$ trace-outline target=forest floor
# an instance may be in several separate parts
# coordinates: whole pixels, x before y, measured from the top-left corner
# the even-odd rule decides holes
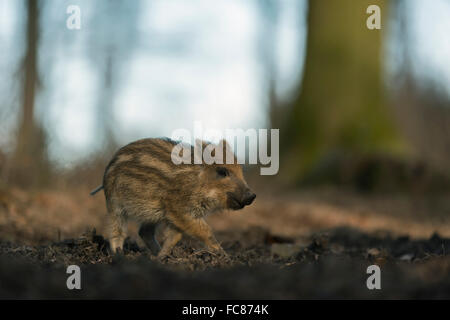
[[[103,196],[87,197],[88,189],[81,188],[69,192],[63,189],[31,193],[16,189],[0,191],[0,298],[145,298],[162,299],[231,298],[266,299],[331,298],[450,298],[450,201],[447,195],[422,197],[401,195],[362,195],[341,190],[312,190],[280,195],[260,193],[255,204],[241,211],[218,214],[207,218],[230,259],[217,256],[204,250],[196,240],[184,239],[174,250],[172,256],[159,260],[137,244],[135,226],[130,226],[130,234],[122,254],[109,255],[107,242],[103,236],[105,213]],[[368,290],[366,283],[368,276],[367,267],[375,263],[381,267],[381,290]],[[73,264],[81,267],[81,290],[68,290],[66,267]]]

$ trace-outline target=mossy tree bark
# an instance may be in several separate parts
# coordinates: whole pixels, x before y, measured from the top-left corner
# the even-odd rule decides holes
[[[299,85],[298,92],[289,108],[288,116],[282,133],[281,149],[290,171],[294,170],[298,174],[293,176],[299,177],[313,167],[321,158],[334,151],[340,151],[356,153],[365,153],[396,150],[402,146],[385,99],[382,81],[382,46],[386,23],[388,6],[386,1],[346,0],[316,1],[309,1],[307,51],[303,79]],[[382,30],[369,30],[366,26],[366,21],[369,16],[365,11],[370,4],[377,4],[381,9]]]

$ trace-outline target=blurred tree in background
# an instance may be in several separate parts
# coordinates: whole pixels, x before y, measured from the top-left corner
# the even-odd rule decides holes
[[[336,152],[361,153],[389,152],[400,149],[401,145],[395,124],[388,108],[382,81],[382,47],[388,7],[385,1],[375,1],[381,7],[382,21],[382,30],[369,30],[366,26],[366,9],[373,1],[340,0],[342,1],[309,1],[307,49],[303,80],[298,84],[297,93],[287,109],[287,115],[283,124],[281,147],[283,158],[288,160],[287,167],[291,177],[298,177],[306,172],[320,160]]]
[[[46,139],[45,132],[41,126],[36,120],[35,115],[35,104],[36,94],[39,88],[40,80],[38,69],[39,36],[40,34],[40,2],[36,0],[28,0],[26,4],[27,15],[25,56],[22,63],[20,73],[22,81],[21,107],[16,146],[13,157],[12,168],[9,179],[20,185],[29,185],[44,184],[48,182],[50,169],[46,149]]]
[[[139,32],[136,28],[140,7],[140,1],[99,1],[92,4],[92,12],[96,13],[90,18],[84,18],[83,27],[90,31],[85,39],[81,33],[74,33],[65,28],[65,10],[59,11],[64,15],[52,16],[52,7],[39,0],[26,0],[25,5],[24,56],[21,62],[17,80],[22,88],[18,94],[20,100],[20,109],[18,113],[17,133],[12,153],[7,162],[6,169],[3,168],[7,182],[25,187],[42,187],[49,183],[55,170],[55,164],[50,161],[48,151],[48,129],[43,126],[49,116],[45,109],[43,118],[38,117],[36,108],[38,96],[41,100],[49,99],[47,94],[52,91],[57,92],[61,90],[50,79],[53,62],[57,63],[57,58],[53,53],[63,46],[70,46],[70,41],[85,41],[85,55],[91,62],[97,78],[96,105],[95,104],[96,135],[101,141],[101,153],[107,154],[117,148],[116,137],[114,133],[116,123],[114,115],[114,104],[117,93],[121,87],[126,64],[131,56],[139,38]],[[45,32],[51,32],[45,43]],[[72,32],[69,37],[68,32]]]

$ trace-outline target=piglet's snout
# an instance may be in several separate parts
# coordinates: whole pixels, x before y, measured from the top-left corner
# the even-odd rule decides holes
[[[245,192],[243,199],[243,204],[245,205],[249,205],[253,202],[257,195],[249,190]]]

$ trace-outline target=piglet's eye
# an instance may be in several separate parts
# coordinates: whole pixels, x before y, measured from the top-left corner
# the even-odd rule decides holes
[[[227,169],[223,167],[218,167],[216,170],[217,174],[221,177],[225,177],[229,175],[229,173]]]

